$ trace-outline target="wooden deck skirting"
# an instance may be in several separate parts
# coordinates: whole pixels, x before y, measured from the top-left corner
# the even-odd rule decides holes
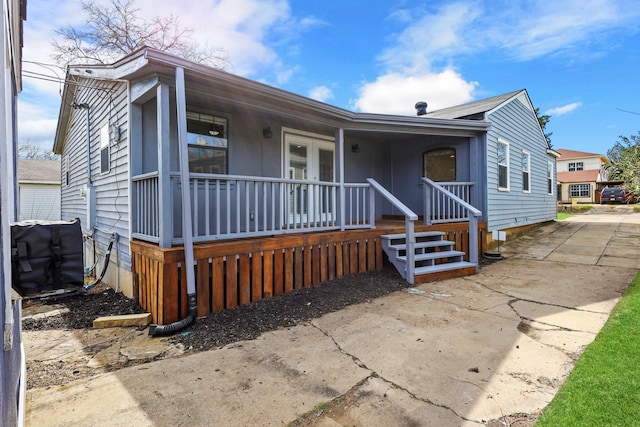
[[[259,238],[242,239],[194,245],[194,253],[198,316],[204,315],[317,284],[345,275],[378,270],[382,269],[384,257],[379,236],[383,234],[404,232],[404,228],[394,223],[382,223],[375,229],[311,233]],[[184,252],[182,247],[162,248],[146,242],[134,240],[131,243],[134,292],[141,306],[151,313],[153,324],[168,324],[186,317],[188,308],[186,274],[183,268]],[[449,240],[456,242],[456,249],[468,252],[468,225],[464,223],[452,224],[440,224],[436,227],[416,226],[416,231],[433,230],[444,231]],[[479,251],[484,246],[486,226],[484,222],[480,227]]]

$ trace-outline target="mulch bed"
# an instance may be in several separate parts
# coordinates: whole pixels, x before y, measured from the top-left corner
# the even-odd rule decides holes
[[[391,266],[386,266],[382,271],[353,275],[349,275],[314,286],[297,290],[278,297],[262,299],[252,303],[199,318],[191,325],[171,337],[172,341],[183,344],[186,351],[202,351],[219,347],[242,340],[253,340],[263,333],[285,327],[290,327],[351,305],[368,301],[393,292],[410,287]],[[70,329],[80,329],[91,328],[95,317],[139,313],[143,312],[136,302],[105,286],[101,285],[86,293],[82,291],[63,297],[52,297],[41,300],[27,300],[22,304],[27,309],[36,305],[58,305],[68,308],[70,312],[41,319],[23,319],[23,330]]]

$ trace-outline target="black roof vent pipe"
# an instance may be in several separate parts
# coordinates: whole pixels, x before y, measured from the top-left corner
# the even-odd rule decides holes
[[[427,103],[423,101],[420,101],[415,104],[416,114],[419,116],[426,115],[427,113]]]

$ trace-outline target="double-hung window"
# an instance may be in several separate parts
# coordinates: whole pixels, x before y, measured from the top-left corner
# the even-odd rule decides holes
[[[523,193],[530,193],[531,191],[530,163],[531,157],[529,152],[523,151],[522,156],[522,171]]]
[[[568,166],[568,170],[571,171],[580,171],[584,170],[584,162],[569,162]]]
[[[591,193],[591,189],[590,184],[572,184],[570,185],[569,186],[569,193],[571,198],[579,198],[590,197]]]
[[[187,111],[187,133],[189,165],[189,171],[197,173],[228,174],[228,123],[226,118],[208,114]]]
[[[498,178],[498,189],[504,191],[509,191],[509,144],[501,140],[498,140],[497,147]]]
[[[550,160],[548,163],[547,170],[547,186],[548,194],[551,195],[553,194],[553,164]]]

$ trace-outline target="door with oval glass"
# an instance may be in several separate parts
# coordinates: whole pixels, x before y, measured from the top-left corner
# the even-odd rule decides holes
[[[335,190],[333,186],[327,186],[327,183],[333,183],[335,175],[334,158],[334,143],[331,141],[312,137],[293,134],[285,134],[285,177],[296,181],[288,184],[288,208],[289,224],[295,227],[314,226],[330,221],[334,218]]]

